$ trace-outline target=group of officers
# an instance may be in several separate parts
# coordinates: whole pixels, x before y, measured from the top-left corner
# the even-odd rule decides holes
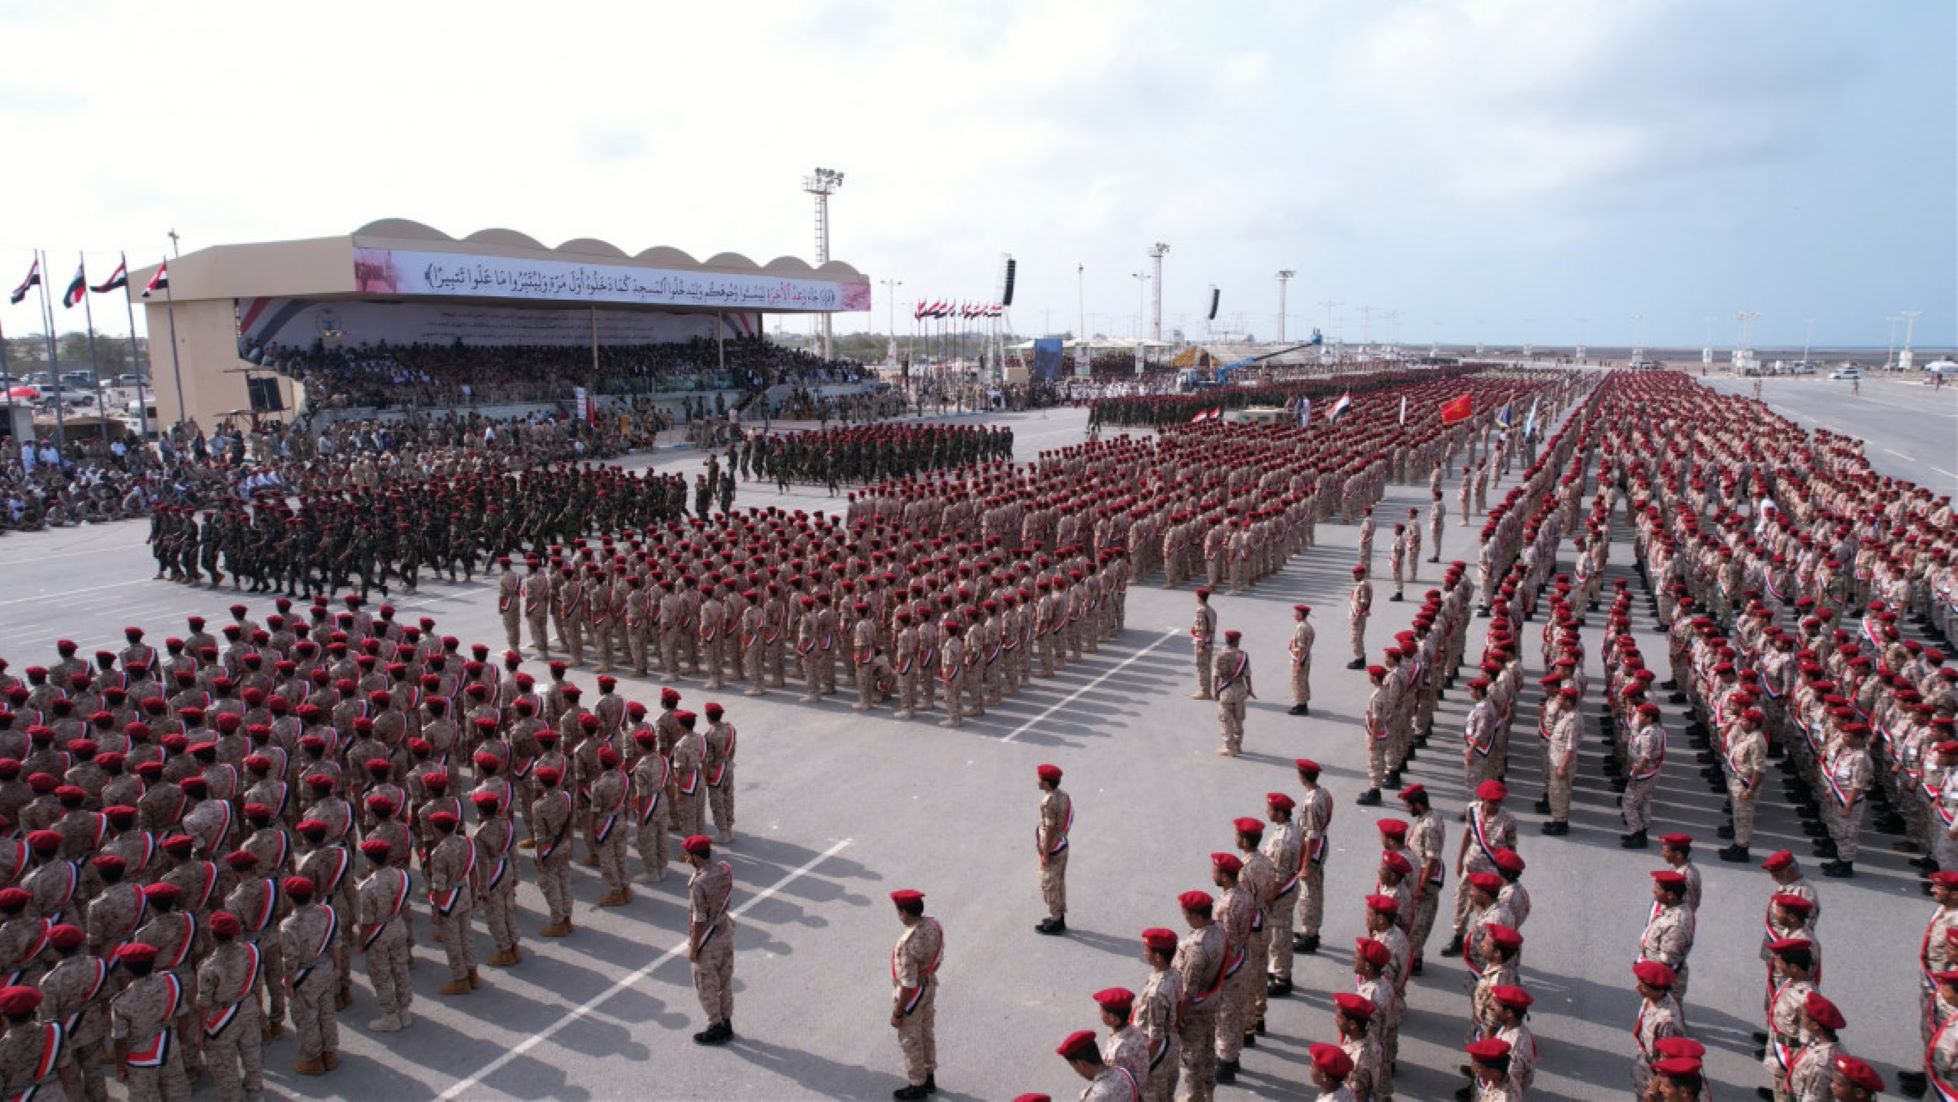
[[[961,424],[911,424],[886,422],[796,432],[749,434],[728,443],[725,459],[726,471],[754,481],[773,482],[784,493],[791,483],[826,485],[833,496],[841,486],[871,482],[973,463],[1010,461],[1013,453],[1013,431],[1008,427]]]
[[[351,1005],[354,959],[364,958],[381,1034],[413,1027],[410,954],[419,934],[440,944],[449,972],[440,994],[460,998],[481,987],[476,945],[478,915],[495,952],[481,963],[512,968],[525,959],[514,916],[518,883],[534,881],[550,915],[541,937],[572,936],[572,863],[594,866],[606,889],[596,906],[625,907],[633,901],[629,843],[648,882],[664,880],[671,853],[690,866],[688,952],[708,1026],[693,1039],[712,1046],[732,1038],[731,868],[713,850],[733,839],[736,731],[716,702],[697,716],[665,689],[657,711],[621,696],[608,676],[589,697],[556,665],[542,683],[520,669],[521,658],[437,634],[432,619],[406,624],[348,594],[336,610],[323,597],[302,608],[283,598],[261,623],[241,604],[215,635],[201,616],[158,648],[132,625],[120,650],[85,655],[64,639],[50,664],[0,673],[0,973],[1,977],[0,1095],[102,1099],[111,1073],[137,1098],[180,1098],[207,1071],[221,1100],[262,1097],[262,1044],[291,1027],[297,1036],[296,1072],[320,1076],[340,1062],[336,1013]]]

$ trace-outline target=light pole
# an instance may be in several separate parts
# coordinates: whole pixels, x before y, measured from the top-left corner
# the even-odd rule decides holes
[[[839,171],[819,167],[803,180],[803,190],[813,196],[815,201],[815,227],[816,265],[819,269],[829,261],[829,232],[828,197],[841,187],[844,181],[844,174]],[[832,336],[831,315],[825,311],[820,318],[820,328],[822,355],[825,360],[832,358]]]
[[[1325,309],[1325,327],[1322,333],[1323,340],[1329,344],[1332,340],[1333,326],[1333,312],[1335,307],[1341,304],[1335,300],[1324,300],[1319,304]]]
[[[1286,339],[1287,305],[1286,306],[1288,281],[1296,275],[1295,270],[1284,269],[1278,271],[1276,276],[1278,283],[1279,293],[1278,342],[1282,345]]]
[[[1806,365],[1809,361],[1812,342],[1812,336],[1815,317],[1807,317],[1805,321],[1805,333],[1802,363]]]
[[[1143,328],[1145,317],[1145,297],[1149,275],[1144,271],[1131,272],[1132,277],[1137,281],[1138,291],[1138,304],[1134,368],[1135,374],[1139,375],[1143,373],[1145,358],[1143,342]]]
[[[1078,342],[1076,360],[1076,372],[1078,377],[1087,377],[1090,373],[1088,335],[1086,319],[1084,287],[1085,281],[1085,264],[1077,261],[1077,304],[1078,326],[1075,336]]]
[[[1886,318],[1890,325],[1890,331],[1888,347],[1886,358],[1885,369],[1888,370],[1894,366],[1896,346],[1896,329],[1901,318],[1895,314]]]
[[[1912,348],[1914,332],[1914,324],[1917,317],[1921,315],[1921,311],[1905,311],[1900,314],[1905,323],[1905,336],[1903,349],[1899,362],[1900,368],[1907,371],[1911,369],[1913,360]]]
[[[1148,253],[1152,261],[1152,276],[1154,283],[1154,303],[1152,333],[1152,339],[1158,342],[1162,341],[1162,272],[1163,258],[1169,250],[1169,245],[1159,242],[1151,246]]]
[[[1753,361],[1751,346],[1751,327],[1754,320],[1759,317],[1758,312],[1748,311],[1739,311],[1734,315],[1738,325],[1738,345],[1734,354],[1733,366],[1735,371],[1742,371],[1748,363]]]
[[[888,322],[890,334],[890,359],[896,360],[896,343],[895,316],[896,288],[902,286],[903,281],[893,278],[885,278],[880,281],[887,289],[887,302]]]
[[[1643,324],[1647,317],[1643,314],[1635,314],[1632,319],[1634,323],[1634,345],[1632,361],[1643,361],[1643,343],[1642,334]]]

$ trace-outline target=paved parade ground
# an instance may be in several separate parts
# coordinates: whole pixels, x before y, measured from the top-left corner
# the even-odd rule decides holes
[[[1875,371],[1864,376],[1859,393],[1852,393],[1849,381],[1816,376],[1757,379],[1727,376],[1703,380],[1722,393],[1750,395],[1756,381],[1762,383],[1764,400],[1808,430],[1822,429],[1866,440],[1870,463],[1882,474],[1909,479],[1940,494],[1958,493],[1958,385],[1948,381],[1942,389],[1926,385],[1926,377],[1917,373],[1898,375]]]
[[[424,935],[417,950],[415,1027],[398,1035],[368,1035],[373,1001],[358,967],[354,1006],[340,1015],[344,1062],[331,1078],[296,1080],[290,1034],[266,1047],[267,1082],[291,1096],[352,1098],[882,1098],[904,1081],[889,1012],[893,888],[922,889],[948,940],[937,1004],[940,1099],[1004,1099],[1026,1090],[1071,1098],[1082,1086],[1052,1049],[1071,1029],[1099,1028],[1092,992],[1144,983],[1138,931],[1181,924],[1175,895],[1210,885],[1209,852],[1232,849],[1232,818],[1262,815],[1267,791],[1299,792],[1293,758],[1318,758],[1337,802],[1328,861],[1325,949],[1298,964],[1294,996],[1272,1000],[1269,1027],[1222,1096],[1297,1098],[1307,1091],[1307,1043],[1335,1039],[1329,994],[1351,988],[1350,956],[1379,851],[1372,820],[1399,808],[1362,808],[1364,674],[1347,670],[1345,606],[1356,528],[1321,523],[1319,544],[1243,595],[1215,597],[1221,629],[1242,629],[1256,684],[1242,758],[1219,758],[1216,705],[1191,700],[1190,587],[1166,592],[1157,576],[1131,586],[1125,635],[958,730],[849,710],[847,694],[806,706],[794,690],[716,695],[742,733],[737,803],[734,1043],[716,1050],[689,1043],[703,1022],[686,965],[684,865],[621,909],[597,911],[597,870],[576,867],[575,935],[541,941],[542,900],[528,878],[517,893],[526,962],[484,972],[481,991],[443,999],[441,953]],[[1533,1099],[1626,1097],[1637,1003],[1631,977],[1659,851],[1623,852],[1593,715],[1585,735],[1570,836],[1542,837],[1529,803],[1541,793],[1534,732],[1539,622],[1527,626],[1529,674],[1509,777],[1533,902],[1523,966],[1541,1056]],[[1848,1017],[1844,1045],[1894,1075],[1919,1065],[1915,954],[1932,906],[1888,838],[1868,828],[1855,880],[1821,880],[1796,820],[1770,786],[1753,852],[1793,847],[1820,889],[1828,992]],[[44,659],[57,636],[77,639],[85,654],[140,623],[158,644],[192,612],[219,617],[232,595],[155,580],[141,521],[0,538],[0,652],[19,665]],[[1687,1014],[1720,1098],[1741,1097],[1766,1082],[1747,1035],[1762,1019],[1761,915],[1772,885],[1761,869],[1714,860],[1720,811],[1679,731],[1681,707],[1664,705],[1675,740],[1657,800],[1655,832],[1692,832],[1704,880]],[[1876,466],[1948,493],[1957,481],[1958,395],[1867,381],[1856,405],[1825,381],[1768,380],[1767,398],[1803,422],[1866,436]],[[1404,1099],[1446,1099],[1458,1085],[1469,1007],[1465,966],[1439,957],[1445,927],[1430,942],[1426,973],[1410,983],[1396,1083]],[[1059,764],[1074,802],[1067,937],[1036,936],[1035,765]],[[437,617],[441,631],[504,649],[492,580],[394,595],[399,618]],[[1449,820],[1448,854],[1460,843],[1463,778],[1456,749],[1467,694],[1446,692],[1431,745],[1410,768]],[[1311,717],[1287,716],[1287,650],[1293,603],[1310,603],[1317,628]],[[1014,430],[1020,460],[1086,438],[1084,410],[991,417]],[[1408,603],[1391,603],[1379,554],[1369,650],[1377,655],[1440,576],[1426,549]],[[736,504],[814,509],[842,503],[806,486],[783,496],[743,482]],[[625,466],[695,469],[705,456],[689,449],[631,458]],[[1633,606],[1643,652],[1663,657],[1666,645],[1643,598]],[[1422,485],[1391,486],[1379,512],[1386,519],[1427,498]],[[1450,517],[1441,557],[1473,559],[1473,532]],[[1607,578],[1636,577],[1622,519]],[[1593,677],[1600,677],[1601,613],[1583,631]],[[624,677],[621,694],[654,703],[661,682]],[[676,684],[690,709],[707,702],[697,679]],[[1753,380],[1717,380],[1718,390],[1744,392]],[[247,599],[260,618],[271,600]]]

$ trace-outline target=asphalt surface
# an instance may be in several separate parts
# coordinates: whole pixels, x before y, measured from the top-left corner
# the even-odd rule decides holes
[[[1756,379],[1726,376],[1704,380],[1720,392],[1751,395],[1754,382],[1763,383],[1763,399],[1810,430],[1820,428],[1866,440],[1866,455],[1878,473],[1911,480],[1942,494],[1958,493],[1958,383],[1949,381],[1939,390],[1924,384],[1920,376],[1871,372],[1863,378],[1859,394],[1852,394],[1850,382],[1815,376]]]
[[[1190,700],[1189,592],[1134,585],[1123,637],[956,732],[837,704],[799,705],[793,692],[720,696],[741,732],[736,841],[736,1042],[721,1050],[696,1049],[688,1035],[704,1025],[684,961],[683,867],[621,910],[597,911],[597,870],[576,867],[576,935],[541,941],[542,899],[528,879],[517,893],[526,960],[513,970],[484,968],[482,990],[449,1000],[434,994],[447,972],[425,937],[417,951],[415,1027],[397,1035],[367,1033],[374,1006],[363,974],[341,1023],[343,1064],[322,1080],[294,1076],[290,1035],[266,1048],[269,1090],[307,1098],[880,1098],[902,1083],[900,1053],[888,1024],[890,948],[899,931],[886,893],[917,887],[948,933],[938,1006],[939,1098],[1000,1100],[1031,1089],[1071,1098],[1082,1085],[1051,1050],[1071,1030],[1098,1026],[1092,991],[1145,980],[1136,934],[1147,925],[1179,926],[1175,895],[1209,885],[1208,852],[1230,848],[1232,817],[1261,814],[1266,791],[1297,792],[1293,758],[1319,758],[1336,799],[1323,953],[1298,960],[1295,996],[1272,1002],[1268,1035],[1246,1053],[1235,1095],[1294,1099],[1306,1090],[1306,1044],[1333,1038],[1329,993],[1350,988],[1350,953],[1377,858],[1376,816],[1350,801],[1364,787],[1361,674],[1346,671],[1344,607],[1356,530],[1322,524],[1319,545],[1243,596],[1215,598],[1222,627],[1243,629],[1257,687],[1242,759],[1219,759],[1215,706]],[[1533,692],[1514,726],[1510,780],[1533,902],[1523,966],[1542,1056],[1534,1099],[1621,1098],[1627,1088],[1636,1002],[1630,977],[1658,853],[1620,851],[1615,802],[1601,775],[1595,718],[1587,732],[1570,837],[1540,837]],[[140,522],[0,538],[0,651],[18,667],[48,655],[57,636],[110,645],[125,623],[144,623],[158,642],[193,611],[218,616],[232,596],[153,580]],[[1705,884],[1687,1013],[1721,1097],[1766,1083],[1746,1034],[1761,1022],[1764,969],[1756,954],[1770,881],[1758,868],[1715,861],[1720,808],[1681,738],[1667,764],[1653,831],[1688,830],[1701,840]],[[1844,1044],[1885,1071],[1917,1066],[1914,952],[1932,908],[1884,837],[1870,833],[1855,881],[1820,880],[1826,989],[1848,1016]],[[1468,1020],[1467,971],[1438,955],[1446,928],[1430,943],[1427,973],[1410,985],[1398,1080],[1401,1097],[1438,1100],[1452,1094]],[[1036,763],[1061,764],[1078,809],[1069,870],[1069,937],[1044,939],[1033,849]],[[491,585],[482,580],[394,598],[402,616],[433,615],[443,631],[503,648]],[[1449,852],[1459,843],[1464,783],[1447,738],[1459,734],[1466,694],[1451,691],[1437,712],[1437,738],[1410,768],[1449,817]],[[1313,716],[1290,718],[1285,664],[1292,603],[1317,609]],[[1021,457],[1083,438],[1084,413],[1008,415]],[[1763,807],[1755,856],[1788,845],[1819,873],[1792,815]],[[1379,579],[1370,650],[1406,626],[1418,602],[1392,603]],[[736,504],[828,505],[822,490],[763,495],[744,483]],[[1642,603],[1637,623],[1647,658],[1663,662],[1663,643]],[[1468,557],[1471,530],[1449,527],[1441,554]],[[1408,507],[1426,485],[1391,487],[1387,506]],[[699,452],[660,453],[655,466],[697,466]],[[659,683],[624,679],[626,695],[652,701]],[[1597,681],[1601,615],[1584,632]],[[1613,546],[1612,576],[1630,575],[1628,544]],[[705,703],[698,681],[679,682],[688,708]],[[1422,562],[1416,597],[1442,568]]]

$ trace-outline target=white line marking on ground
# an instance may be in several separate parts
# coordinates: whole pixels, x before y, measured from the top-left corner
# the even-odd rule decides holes
[[[43,562],[64,560],[81,555],[104,553],[118,551],[127,551],[146,546],[142,541],[137,543],[124,544],[78,549],[58,554],[20,559],[5,559],[0,565],[11,566]]]
[[[688,947],[684,941],[641,968],[621,978],[603,992],[568,1012],[551,1025],[527,1038],[476,1072],[443,1091],[437,1099],[448,1100],[457,1098],[514,1060],[576,1020],[590,1015],[592,1011],[625,989],[636,984],[673,959],[686,953]],[[731,913],[733,917],[740,917],[753,907],[771,898],[788,885],[802,877],[852,843],[847,837],[753,896]]]
[[[0,601],[0,607],[26,603],[43,601],[149,583],[152,579],[145,578],[119,583],[114,583],[55,593],[45,593]]]
[[[1910,462],[1917,462],[1917,460],[1913,457],[1886,447],[1881,449],[1888,454],[1892,455]]]
[[[1181,629],[1169,629],[1156,640],[1072,693],[1002,738],[1001,742],[1010,742],[1046,719],[1057,711],[1069,704],[1113,675],[1152,651],[1172,637],[1180,633]]]
[[[1932,466],[1930,469],[1951,478],[1958,479],[1958,472],[1949,471],[1939,467]]]

